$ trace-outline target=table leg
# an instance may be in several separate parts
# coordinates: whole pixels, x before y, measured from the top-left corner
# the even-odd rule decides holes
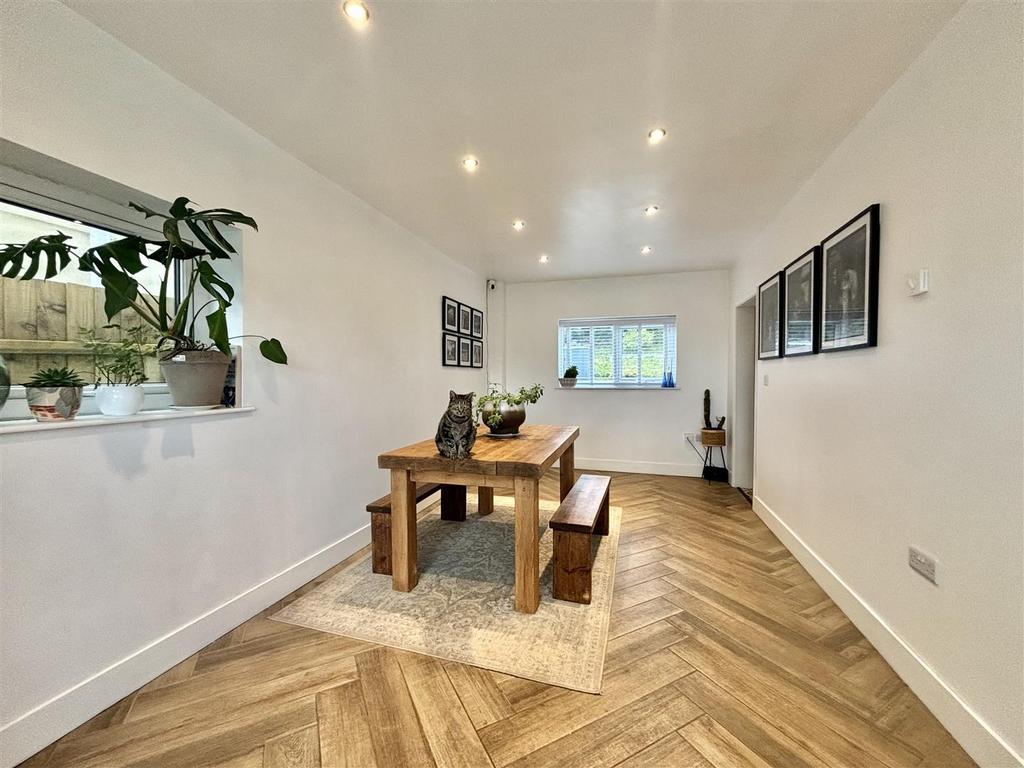
[[[415,486],[408,470],[394,469],[391,472],[391,501],[392,505],[391,526],[393,590],[409,592],[417,585],[417,543]]]
[[[539,491],[538,480],[534,478],[516,477],[514,481],[515,489],[515,610],[524,613],[535,613],[539,604]]]
[[[559,460],[560,468],[560,500],[564,500],[571,490],[575,482],[574,451],[574,444],[570,444],[561,456]]]
[[[478,486],[477,490],[478,506],[478,515],[483,516],[491,514],[494,508],[494,488],[487,486]]]
[[[441,519],[451,521],[462,521],[466,520],[467,486],[446,484],[441,486]]]

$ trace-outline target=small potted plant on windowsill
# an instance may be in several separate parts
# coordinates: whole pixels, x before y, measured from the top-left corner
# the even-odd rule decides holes
[[[79,254],[63,233],[40,236],[23,244],[7,244],[0,247],[0,275],[28,280],[43,272],[44,279],[50,279],[70,265],[72,257],[77,257],[78,269],[98,277],[104,289],[105,312],[110,321],[122,311],[130,308],[144,323],[157,331],[161,365],[175,408],[210,408],[219,405],[230,360],[230,339],[227,326],[227,312],[234,298],[234,289],[215,269],[214,260],[231,258],[235,250],[218,227],[226,225],[243,225],[257,230],[256,220],[239,212],[220,208],[196,211],[188,198],[178,197],[164,215],[135,202],[128,205],[148,217],[160,218],[164,240],[153,240],[133,235],[88,249]],[[259,348],[263,356],[274,363],[287,364],[287,356],[279,339],[258,337],[262,339]],[[160,285],[151,291],[136,278],[148,262],[163,270]],[[188,269],[182,292],[175,298],[175,263],[182,262]],[[206,321],[205,342],[196,326],[202,312]],[[198,246],[184,238],[193,237]]]
[[[530,387],[523,387],[518,392],[510,393],[497,386],[492,386],[488,394],[478,398],[477,407],[478,416],[483,424],[489,427],[489,437],[514,437],[518,435],[520,426],[526,421],[526,403],[535,404],[543,394],[543,388],[539,383]]]
[[[82,397],[82,390],[85,383],[75,371],[66,367],[58,368],[54,367],[38,371],[29,382],[25,383],[27,404],[36,421],[43,422],[69,421],[74,419],[80,409]]]
[[[93,329],[82,329],[82,340],[93,353],[96,376],[96,402],[102,415],[119,417],[135,415],[142,409],[145,393],[142,385],[147,381],[145,370],[145,358],[155,353],[155,343],[148,328],[139,326],[122,330],[123,338],[117,341],[98,338]]]
[[[559,378],[559,383],[562,388],[571,388],[576,386],[578,375],[578,368],[574,365],[566,369],[562,377]]]

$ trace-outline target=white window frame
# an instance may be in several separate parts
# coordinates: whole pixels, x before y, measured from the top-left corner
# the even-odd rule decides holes
[[[613,372],[611,381],[592,381],[594,346],[592,330],[590,345],[591,379],[579,378],[574,389],[667,389],[662,384],[662,380],[641,380],[643,351],[638,337],[636,354],[637,378],[626,378],[622,373],[622,331],[635,326],[638,330],[646,326],[662,326],[665,334],[663,372],[671,372],[675,379],[678,369],[678,334],[677,319],[675,315],[627,316],[559,319],[557,329],[557,376],[561,377],[566,368],[571,364],[564,330],[572,328],[612,327],[612,358]],[[678,382],[672,388],[678,388]]]
[[[72,221],[76,220],[117,234],[138,235],[153,239],[162,239],[162,231],[150,225],[140,213],[140,221],[132,221],[123,217],[131,210],[124,205],[61,183],[6,166],[0,166],[0,198],[6,202]],[[25,386],[12,382],[7,402],[0,414],[0,424],[32,418],[27,406]],[[171,403],[168,386],[165,382],[142,384],[145,394],[143,411],[169,408]],[[95,388],[91,385],[84,388],[80,415],[92,415],[100,412],[94,400]],[[157,209],[170,207],[167,203],[139,193],[132,197]],[[178,270],[176,295],[180,293],[182,282],[189,278],[188,268],[184,267]]]

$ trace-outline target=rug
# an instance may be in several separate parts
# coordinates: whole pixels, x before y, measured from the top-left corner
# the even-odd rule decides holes
[[[592,601],[588,606],[553,599],[552,595],[552,531],[546,526],[558,504],[542,501],[540,508],[541,601],[537,612],[531,615],[514,612],[514,500],[495,496],[493,514],[480,518],[471,499],[465,522],[442,521],[436,508],[418,521],[418,586],[409,594],[391,590],[391,576],[372,573],[369,554],[273,615],[271,619],[589,693],[600,693],[622,510],[611,507],[608,537],[593,536],[594,555]]]

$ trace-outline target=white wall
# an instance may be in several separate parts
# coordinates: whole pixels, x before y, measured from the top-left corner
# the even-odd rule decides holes
[[[65,7],[41,0],[11,0],[0,5],[0,78],[3,82],[2,134],[6,138],[167,200],[182,193],[205,204],[230,206],[255,216],[261,231],[245,237],[245,322],[247,331],[279,335],[291,356],[287,369],[263,363],[252,348],[245,360],[245,394],[257,413],[216,419],[70,430],[4,437],[0,443],[0,766],[14,764],[367,542],[365,504],[388,486],[374,459],[381,450],[432,434],[450,389],[483,390],[484,373],[440,367],[440,294],[483,307],[483,278],[456,264],[367,205],[298,162]]]
[[[967,4],[742,256],[734,277],[734,306],[753,294],[759,283],[872,202],[881,203],[879,344],[878,348],[758,363],[755,506],[982,766],[1009,766],[1024,748],[1024,617],[1022,481],[1022,8],[1020,4]],[[908,569],[907,547],[913,543],[938,558],[938,587]],[[904,276],[920,267],[931,269],[932,292],[916,299],[905,296]]]
[[[545,395],[539,403],[529,407],[529,421],[578,424],[582,430],[576,449],[576,467],[610,470],[700,476],[701,459],[684,441],[683,432],[697,432],[702,425],[704,389],[711,389],[713,415],[725,414],[729,315],[729,272],[709,271],[650,276],[509,284],[506,288],[505,351],[507,385],[510,389],[539,382],[545,386]],[[560,318],[675,314],[677,318],[678,390],[598,390],[558,388],[557,323]]]

